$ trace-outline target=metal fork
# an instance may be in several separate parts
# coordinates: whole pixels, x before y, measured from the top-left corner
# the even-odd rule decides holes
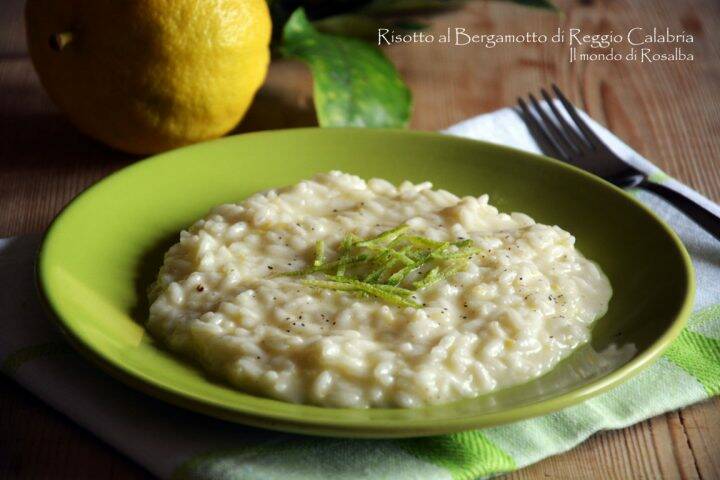
[[[557,158],[595,174],[621,188],[639,187],[659,195],[684,213],[720,241],[720,217],[677,191],[648,179],[647,175],[620,158],[605,145],[580,116],[575,108],[554,83],[552,89],[575,126],[562,114],[550,95],[545,89],[541,89],[541,95],[548,105],[550,112],[543,108],[533,94],[529,94],[530,107],[522,98],[518,98],[521,115],[535,140],[546,155]]]

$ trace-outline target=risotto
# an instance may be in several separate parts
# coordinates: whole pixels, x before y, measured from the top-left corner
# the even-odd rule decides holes
[[[610,282],[598,267],[574,248],[574,237],[559,227],[539,224],[523,213],[501,213],[488,203],[488,195],[461,198],[445,190],[433,190],[430,183],[394,185],[382,179],[365,180],[342,172],[329,172],[288,187],[258,193],[239,204],[220,205],[180,235],[180,241],[168,251],[157,280],[150,291],[149,331],[170,349],[196,360],[207,372],[244,391],[286,401],[332,407],[413,407],[457,401],[530,380],[546,373],[571,352],[589,340],[591,324],[606,311],[611,294]]]

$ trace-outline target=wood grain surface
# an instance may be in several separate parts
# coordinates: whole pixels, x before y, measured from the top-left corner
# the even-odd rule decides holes
[[[658,62],[647,64],[624,62],[569,63],[567,47],[555,45],[499,46],[493,49],[439,45],[397,45],[385,48],[414,92],[415,105],[412,128],[436,131],[473,115],[513,104],[516,98],[555,81],[574,101],[660,167],[716,201],[720,201],[720,4],[715,0],[673,1],[663,0],[558,1],[565,13],[561,16],[502,3],[474,2],[459,11],[445,13],[433,19],[434,33],[458,26],[480,33],[553,33],[556,28],[582,28],[589,32],[624,32],[633,27],[670,29],[693,34],[696,41],[687,48],[696,58],[691,62]],[[21,0],[3,0],[0,7],[0,237],[42,231],[54,216],[77,193],[105,175],[137,159],[114,152],[80,135],[56,110],[41,89],[25,50]],[[716,399],[658,417],[623,430],[599,433],[573,450],[509,475],[513,479],[562,478],[634,479],[647,478],[720,478],[720,400]],[[149,478],[148,473],[5,378],[0,376],[0,478]],[[314,125],[310,76],[302,65],[281,61],[274,63],[267,82],[239,131]]]

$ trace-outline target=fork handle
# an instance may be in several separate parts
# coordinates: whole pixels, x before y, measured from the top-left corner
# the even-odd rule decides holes
[[[654,193],[660,196],[680,210],[706,231],[711,234],[718,240],[720,240],[720,218],[711,211],[683,195],[675,190],[661,184],[646,180],[637,185],[646,190]]]

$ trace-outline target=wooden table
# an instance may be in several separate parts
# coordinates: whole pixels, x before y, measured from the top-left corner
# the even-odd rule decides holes
[[[693,62],[620,63],[568,63],[568,47],[555,45],[499,46],[493,49],[436,45],[396,45],[386,49],[413,90],[416,105],[411,128],[435,131],[476,114],[512,104],[517,96],[555,82],[579,105],[671,175],[677,177],[718,202],[720,198],[720,5],[717,1],[610,0],[604,1],[562,2],[564,17],[501,3],[476,2],[457,12],[446,13],[434,19],[433,32],[460,25],[479,33],[553,33],[557,27],[576,27],[593,32],[624,32],[635,26],[693,33],[696,42],[688,46],[695,58]],[[42,231],[61,207],[86,186],[135,159],[107,149],[78,134],[46,98],[36,78],[24,47],[21,0],[5,0],[0,7],[0,237]],[[510,475],[511,478],[720,478],[720,399],[716,399],[658,417],[624,430],[599,433],[576,449]],[[0,380],[0,478],[147,478],[148,473],[2,376]],[[300,64],[279,61],[273,65],[267,83],[240,131],[314,124],[310,95],[310,76]]]

